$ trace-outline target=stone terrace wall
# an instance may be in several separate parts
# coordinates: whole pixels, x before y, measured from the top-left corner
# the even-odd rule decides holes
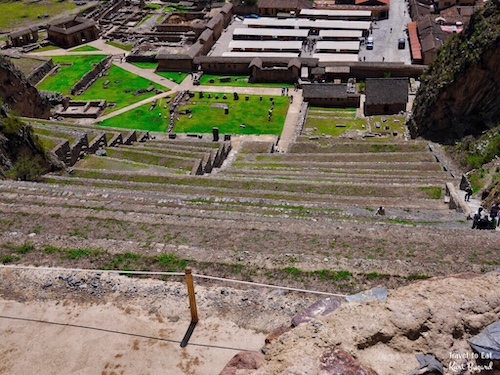
[[[89,72],[84,75],[71,89],[71,95],[81,95],[93,82],[99,78],[110,65],[113,58],[113,56],[108,56],[102,60]]]
[[[41,63],[41,65],[34,69],[26,78],[27,78],[28,82],[34,86],[40,82],[53,68],[54,66],[52,59],[49,59]]]
[[[75,164],[79,159],[83,157],[89,146],[87,134],[83,134],[80,139],[75,141],[71,147],[71,153],[70,164],[71,166]]]
[[[98,150],[106,146],[107,145],[106,134],[102,132],[92,140],[92,141],[88,146],[87,152],[93,154]]]

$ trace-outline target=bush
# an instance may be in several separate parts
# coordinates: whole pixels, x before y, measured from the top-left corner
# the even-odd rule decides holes
[[[46,172],[44,167],[42,165],[42,160],[39,154],[35,157],[23,156],[19,157],[14,164],[13,169],[7,173],[10,177],[24,181],[36,181]]]

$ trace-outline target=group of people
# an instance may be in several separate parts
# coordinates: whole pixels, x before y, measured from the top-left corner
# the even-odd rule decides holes
[[[500,202],[498,202],[493,204],[490,210],[489,214],[485,211],[483,207],[479,207],[478,211],[474,214],[473,220],[472,229],[495,229],[498,225],[498,219],[500,208]]]

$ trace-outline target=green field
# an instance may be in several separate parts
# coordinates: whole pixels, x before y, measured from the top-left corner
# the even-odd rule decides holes
[[[139,89],[147,89],[151,87],[165,91],[167,88],[136,75],[114,65],[112,65],[105,76],[101,77],[81,95],[74,98],[77,99],[85,100],[100,99],[104,99],[109,102],[115,102],[116,106],[112,109],[105,110],[108,112],[122,108],[134,103],[148,98],[157,94],[153,91],[137,95],[134,95],[134,92]],[[104,83],[107,81],[110,81],[106,89]]]
[[[99,123],[100,126],[134,129],[151,131],[156,132],[164,132],[167,130],[169,122],[169,106],[165,109],[163,108],[167,103],[170,98],[165,98],[158,101],[157,105],[153,111],[148,111],[152,104],[147,104],[114,117],[110,118]]]
[[[192,104],[179,108],[179,111],[190,109],[192,112],[192,118],[188,115],[178,115],[179,119],[174,126],[174,132],[181,133],[210,133],[213,127],[218,127],[221,134],[272,134],[277,135],[281,134],[289,104],[288,97],[274,96],[274,107],[271,121],[268,121],[268,110],[271,109],[271,101],[269,96],[263,96],[261,102],[259,96],[250,95],[247,102],[244,95],[239,95],[239,100],[235,101],[232,94],[227,94],[227,99],[223,99],[223,94],[212,94],[210,99],[206,93],[202,99],[196,92],[196,96],[192,99]],[[227,105],[230,113],[226,115],[223,108],[212,106],[216,103],[223,105]],[[214,98],[218,95],[219,99]]]
[[[83,45],[85,46],[78,47],[70,50],[69,52],[84,52],[95,51],[99,51],[99,49],[95,47],[88,45]]]
[[[54,75],[47,76],[44,80],[39,83],[36,87],[40,90],[59,92],[65,95],[69,95],[71,88],[84,74],[88,72],[101,60],[107,56],[105,55],[73,55],[71,56],[56,56],[52,57],[54,64],[60,65],[60,70]]]
[[[38,20],[37,16],[41,14],[48,14],[52,17],[69,10],[75,9],[76,5],[71,1],[45,0],[36,2],[30,1],[0,1],[0,14],[5,15],[0,18],[0,30],[4,31],[8,31],[13,28],[25,26],[28,27],[32,25],[33,21]]]
[[[332,136],[340,136],[348,130],[362,130],[366,128],[366,119],[362,118],[356,119],[356,108],[331,108],[311,107],[308,112],[308,116],[306,120],[305,131],[308,135],[313,136],[327,135]]]
[[[188,73],[176,72],[157,72],[155,73],[174,82],[178,84],[179,84],[187,77]]]
[[[205,97],[199,100],[197,92],[191,104],[179,108],[180,111],[190,108],[192,112],[192,119],[187,115],[176,115],[179,119],[175,124],[173,131],[177,133],[211,133],[213,127],[218,127],[220,132],[224,134],[272,134],[277,135],[281,134],[288,108],[288,97],[276,97],[273,113],[272,120],[268,122],[268,111],[271,107],[269,96],[264,96],[261,102],[259,96],[249,96],[249,101],[245,101],[244,95],[238,101],[234,101],[232,95],[228,95],[227,99],[222,99],[222,94],[219,94],[219,99]],[[147,104],[119,115],[100,122],[99,125],[103,126],[143,130],[158,132],[163,132],[167,130],[169,122],[169,107],[166,102],[171,98],[160,99],[153,111],[149,111],[151,104]],[[210,106],[214,103],[227,104],[229,108],[229,114],[224,116],[224,109]],[[244,128],[239,126],[245,124]]]
[[[133,47],[133,45],[131,44],[124,44],[116,42],[111,41],[107,41],[106,44],[122,49],[126,51],[131,51]]]
[[[156,69],[156,68],[158,65],[158,63],[156,62],[129,62],[133,65],[138,67],[142,69]]]
[[[294,87],[290,84],[278,83],[248,83],[249,76],[244,75],[232,76],[227,75],[227,76],[214,75],[204,74],[200,80],[200,85],[217,86],[232,86],[255,87]],[[219,79],[222,77],[229,77],[231,80],[228,82],[221,82]]]

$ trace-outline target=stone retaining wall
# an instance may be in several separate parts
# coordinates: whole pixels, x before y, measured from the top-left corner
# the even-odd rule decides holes
[[[123,144],[126,145],[131,145],[135,142],[137,142],[137,133],[135,130],[127,134],[123,139]]]
[[[107,70],[111,64],[113,56],[108,56],[102,60],[89,72],[84,75],[71,89],[71,95],[80,95],[96,80],[101,77],[105,70]]]
[[[87,151],[89,154],[93,154],[98,150],[106,146],[107,145],[106,138],[106,134],[103,132],[98,135],[98,136],[94,138],[90,144],[89,143]]]
[[[54,65],[52,59],[48,59],[42,63],[29,74],[26,77],[29,83],[35,86],[53,69]]]
[[[83,157],[87,151],[89,146],[87,134],[85,133],[77,140],[71,145],[70,162],[70,166],[74,165],[77,161]]]
[[[121,133],[116,133],[111,139],[108,144],[109,147],[116,147],[122,144],[123,144],[123,140],[122,135]]]
[[[461,199],[452,183],[446,183],[445,188],[445,195],[448,199],[448,204],[450,209],[454,209],[459,212],[465,213],[468,216],[470,216],[472,212],[469,206]]]

